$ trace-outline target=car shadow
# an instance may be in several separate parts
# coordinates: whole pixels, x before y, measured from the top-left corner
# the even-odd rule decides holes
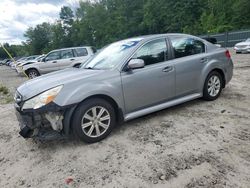
[[[103,145],[104,145],[108,144],[111,140],[109,138],[116,135],[123,134],[120,132],[125,132],[132,127],[137,125],[154,117],[167,115],[169,112],[174,113],[172,112],[177,113],[184,108],[190,107],[194,107],[202,103],[210,103],[201,99],[196,99],[191,101],[190,101],[171,107],[152,113],[132,120],[123,123],[116,126],[110,135],[105,139],[99,142],[90,144],[89,143],[85,143],[73,137],[73,135],[67,138],[58,140],[45,141],[33,140],[32,142],[36,144],[38,148],[44,150],[48,150],[62,148],[83,147],[83,146],[87,147],[90,146],[94,148],[97,148]]]
[[[191,106],[195,106],[205,102],[205,103],[209,103],[209,102],[202,99],[196,99],[194,100],[185,102],[185,103],[180,104],[161,110],[136,118],[123,123],[117,126],[116,127],[113,132],[114,134],[117,131],[119,131],[119,127],[125,127],[131,125],[135,125],[142,122],[142,121],[147,120],[148,120],[157,116],[162,116],[167,115],[170,111],[172,114],[174,110],[175,113],[179,113],[177,112],[184,109],[182,108],[186,108]]]

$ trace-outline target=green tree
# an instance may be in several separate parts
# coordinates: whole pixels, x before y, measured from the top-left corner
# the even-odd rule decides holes
[[[61,9],[60,14],[59,12],[61,22],[57,24],[56,25],[54,28],[54,33],[58,38],[59,36],[61,37],[60,46],[63,47],[68,47],[72,46],[73,43],[71,39],[72,33],[72,27],[74,20],[74,14],[70,7],[66,6],[63,6]]]
[[[20,45],[11,45],[7,43],[4,43],[3,45],[5,49],[9,52],[12,57],[18,57],[28,55],[28,54],[25,50],[24,46]],[[1,46],[0,49],[0,59],[10,58],[3,48]]]
[[[73,21],[74,14],[70,7],[66,6],[63,6],[61,9],[60,13],[59,13],[61,21],[62,20],[65,25],[72,25]]]
[[[25,35],[28,39],[23,46],[26,52],[33,53],[39,53],[46,52],[53,49],[58,48],[73,46],[91,45],[100,48],[107,44],[120,39],[142,35],[158,33],[181,32],[193,34],[197,35],[201,34],[222,32],[239,29],[250,29],[250,1],[248,0],[167,0],[88,0],[86,1],[80,1],[77,9],[75,15],[71,8],[66,6],[62,7],[59,15],[60,19],[55,24],[44,23],[28,29]]]
[[[233,6],[234,14],[232,21],[236,29],[249,29],[250,27],[250,1],[248,0],[238,0],[234,2]]]
[[[31,54],[41,54],[48,51],[52,37],[52,25],[48,23],[43,23],[38,25],[34,28],[29,28],[26,32],[24,36],[27,37],[26,45],[28,45],[30,46],[30,50],[29,48]]]
[[[144,7],[144,23],[149,33],[156,33],[177,32],[181,32],[196,33],[200,31],[200,28],[198,22],[201,15],[205,6],[206,6],[206,2],[202,0],[178,0],[180,1],[172,0],[167,1],[163,0],[156,0],[154,1],[148,0]]]
[[[204,33],[213,33],[229,31],[233,29],[232,16],[233,18],[233,12],[232,5],[236,2],[233,0],[219,0],[221,1],[215,0],[208,0],[208,8],[204,12],[201,17],[201,24]]]

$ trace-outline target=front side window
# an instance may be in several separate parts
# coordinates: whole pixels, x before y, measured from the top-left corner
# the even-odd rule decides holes
[[[133,57],[133,59],[140,59],[144,60],[145,66],[158,63],[166,61],[167,56],[167,50],[166,43],[165,39],[158,39],[150,42],[149,42],[146,44],[141,48],[137,51]]]
[[[205,44],[202,42],[198,40],[191,38],[180,36],[176,36],[178,37],[169,37],[173,47],[174,51],[175,58],[179,58],[192,55],[203,53],[205,52]]]
[[[51,61],[60,59],[60,52],[58,51],[56,52],[51,52],[45,59],[45,61]]]
[[[87,56],[88,54],[87,49],[85,48],[77,48],[75,49],[77,56]]]
[[[61,51],[61,59],[66,59],[74,57],[73,53],[71,49],[67,50],[65,50]]]

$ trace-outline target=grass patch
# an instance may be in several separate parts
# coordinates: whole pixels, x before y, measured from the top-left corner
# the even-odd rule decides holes
[[[0,93],[4,94],[5,95],[9,94],[9,91],[7,87],[2,85],[0,85]]]
[[[0,104],[5,104],[13,102],[13,97],[9,90],[6,86],[0,85]]]

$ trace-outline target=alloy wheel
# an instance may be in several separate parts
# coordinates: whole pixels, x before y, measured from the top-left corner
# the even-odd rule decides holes
[[[94,138],[99,137],[105,133],[109,127],[110,126],[111,118],[109,113],[107,109],[101,106],[95,106],[91,108],[83,115],[81,123],[82,131],[88,136]]]
[[[219,94],[221,87],[221,82],[218,76],[217,75],[213,75],[208,81],[208,89],[207,87],[208,91],[208,94],[213,97],[217,96]]]
[[[29,77],[30,78],[32,79],[37,77],[38,76],[36,72],[32,71],[31,72],[30,71],[28,75]]]

